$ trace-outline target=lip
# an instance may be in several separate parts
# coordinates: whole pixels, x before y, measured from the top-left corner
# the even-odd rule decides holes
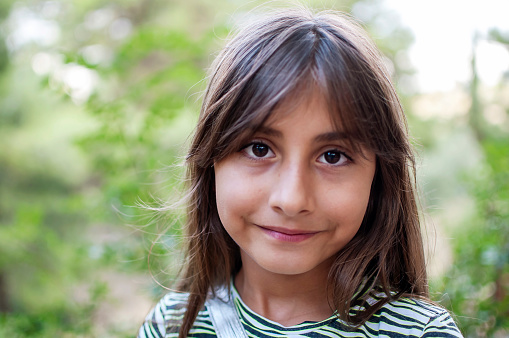
[[[281,241],[288,242],[292,242],[294,243],[303,241],[310,238],[319,233],[319,231],[311,231],[290,229],[282,227],[264,226],[257,225],[262,231],[271,237]]]

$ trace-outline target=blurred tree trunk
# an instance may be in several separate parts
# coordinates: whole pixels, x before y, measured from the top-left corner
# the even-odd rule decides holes
[[[479,96],[479,79],[476,66],[476,52],[478,40],[478,35],[477,32],[473,38],[471,66],[472,76],[470,86],[471,106],[469,112],[469,124],[474,132],[477,139],[480,143],[485,137],[484,126],[483,124],[482,107]]]

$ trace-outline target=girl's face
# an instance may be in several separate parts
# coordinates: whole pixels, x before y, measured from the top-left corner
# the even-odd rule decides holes
[[[337,132],[323,99],[316,95],[305,104],[294,105],[289,112],[284,106],[273,113],[266,123],[242,149],[215,164],[216,193],[218,212],[223,226],[240,248],[243,266],[256,266],[266,271],[278,274],[295,275],[329,268],[334,255],[352,239],[361,225],[368,203],[371,185],[375,171],[375,154],[363,148],[363,154],[353,152],[341,133]]]

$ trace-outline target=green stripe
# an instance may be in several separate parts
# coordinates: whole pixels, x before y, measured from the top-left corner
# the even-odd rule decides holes
[[[419,337],[429,334],[440,335],[440,337],[462,337],[453,320],[447,312],[439,307],[421,300],[403,299],[387,303],[378,311],[360,328],[353,330],[348,330],[344,324],[334,316],[320,322],[306,322],[290,327],[284,327],[253,312],[242,301],[236,290],[232,288],[234,303],[239,314],[241,322],[250,338],[301,337],[331,338],[336,337]],[[184,316],[187,299],[187,294],[170,293],[162,299],[147,317],[146,321],[140,329],[138,337],[145,338],[160,337],[159,333],[167,335],[163,337],[177,337],[178,326]],[[208,338],[216,336],[208,311],[205,307],[199,313],[190,333],[190,337]],[[379,293],[375,296],[366,300],[372,304],[377,302],[383,294]],[[170,327],[173,333],[165,333],[164,327]],[[361,312],[364,307],[358,307],[354,309]]]

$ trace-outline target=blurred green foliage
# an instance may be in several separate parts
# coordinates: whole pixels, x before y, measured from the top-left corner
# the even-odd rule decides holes
[[[163,0],[121,1],[90,0],[77,2],[33,0],[0,5],[0,168],[0,337],[107,336],[132,336],[148,308],[136,314],[136,319],[119,318],[116,312],[130,306],[111,296],[119,289],[123,300],[133,298],[132,287],[153,300],[165,291],[156,284],[170,285],[179,257],[174,250],[178,245],[179,213],[153,213],[136,205],[144,202],[157,207],[164,199],[179,200],[178,189],[182,175],[181,158],[198,113],[205,72],[236,21],[242,20],[242,15],[262,1],[246,5],[233,1]],[[361,18],[385,55],[401,92],[413,134],[420,143],[423,158],[437,156],[441,161],[450,154],[442,152],[452,134],[477,135],[474,141],[480,154],[475,166],[429,177],[430,183],[424,186],[427,205],[433,205],[438,193],[454,200],[468,199],[475,208],[464,211],[465,217],[444,218],[445,232],[450,236],[454,260],[451,269],[433,282],[433,291],[446,307],[454,311],[460,327],[467,336],[507,335],[509,311],[509,177],[507,125],[497,126],[484,122],[484,102],[475,75],[469,93],[473,108],[462,116],[449,119],[424,118],[414,111],[413,102],[421,96],[410,85],[413,71],[405,53],[412,41],[411,33],[376,0],[346,0],[335,3],[336,9],[355,12]],[[30,40],[20,34],[20,26],[36,25],[45,35]],[[492,31],[492,39],[507,44],[504,32]],[[509,86],[507,78],[497,89],[500,99]],[[497,98],[496,103],[508,114],[509,104]],[[439,210],[431,212],[433,217],[442,218]],[[321,1],[310,1],[311,6],[322,6]],[[130,280],[145,275],[142,283]],[[54,42],[44,40],[56,33]],[[150,281],[148,269],[157,282]],[[104,305],[115,304],[113,311]]]
[[[509,137],[483,140],[482,145],[486,161],[476,174],[469,176],[467,184],[475,200],[475,211],[470,219],[464,222],[454,241],[455,251],[454,265],[446,276],[446,280],[444,289],[448,296],[447,304],[457,315],[457,319],[465,335],[487,337],[504,336],[508,334],[509,322],[509,166]]]
[[[463,181],[473,201],[473,212],[466,212],[469,218],[464,218],[454,233],[454,264],[441,281],[442,285],[438,289],[446,294],[445,304],[457,315],[457,320],[465,335],[469,337],[506,337],[509,333],[509,133],[506,126],[490,125],[485,119],[485,109],[491,103],[481,95],[476,66],[476,58],[475,53],[472,59],[472,80],[470,84],[470,90],[472,102],[469,113],[469,125],[475,134],[482,153],[482,161],[474,170],[464,173]],[[492,89],[492,94],[495,98],[496,104],[500,104],[509,84],[509,79],[505,78],[497,88]],[[491,30],[490,38],[500,43],[509,50],[509,38],[496,30]],[[509,105],[505,105],[502,112],[509,115]]]

